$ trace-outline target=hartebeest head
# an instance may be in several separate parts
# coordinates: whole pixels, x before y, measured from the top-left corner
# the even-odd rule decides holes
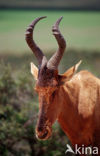
[[[68,70],[68,71],[61,75],[58,74],[58,66],[63,55],[64,51],[66,47],[66,43],[64,38],[61,33],[59,29],[59,24],[62,19],[62,17],[61,17],[57,20],[55,24],[52,28],[53,35],[54,35],[57,41],[59,47],[58,49],[53,55],[48,62],[47,59],[43,53],[40,49],[36,44],[33,39],[33,31],[35,26],[38,21],[44,18],[46,16],[35,19],[31,24],[30,24],[26,31],[26,40],[29,46],[35,55],[38,61],[39,66],[39,70],[32,62],[31,65],[31,72],[37,81],[36,82],[36,91],[38,92],[39,98],[39,117],[36,128],[36,133],[38,138],[43,140],[48,139],[51,135],[52,128],[51,128],[53,123],[54,123],[58,116],[61,111],[61,107],[59,103],[55,102],[57,99],[58,89],[59,91],[61,84],[62,86],[66,79],[67,80],[71,79],[76,70],[77,70],[79,63],[73,67]]]

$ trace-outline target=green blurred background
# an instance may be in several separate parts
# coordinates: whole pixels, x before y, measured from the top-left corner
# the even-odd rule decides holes
[[[35,40],[44,52],[48,58],[55,52],[58,46],[54,37],[51,30],[53,25],[57,19],[61,16],[63,16],[63,19],[60,25],[60,29],[67,43],[67,47],[63,58],[60,64],[59,68],[59,72],[62,73],[67,69],[79,61],[80,59],[83,60],[82,64],[79,70],[84,69],[88,70],[100,78],[100,4],[99,0],[75,0],[77,1],[71,0],[50,0],[52,1],[46,0],[19,0],[10,0],[8,1],[4,0],[0,2],[0,156],[60,156],[65,155],[66,145],[69,141],[57,123],[53,126],[53,135],[50,140],[44,142],[42,141],[38,141],[35,136],[35,127],[37,119],[38,109],[38,99],[37,95],[33,89],[35,82],[32,77],[30,73],[30,62],[33,61],[37,66],[37,61],[31,51],[28,47],[25,40],[25,32],[28,25],[36,18],[40,16],[47,16],[47,18],[40,21],[37,25],[35,29],[34,36]]]

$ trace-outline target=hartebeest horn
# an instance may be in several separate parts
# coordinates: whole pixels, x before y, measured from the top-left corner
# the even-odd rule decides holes
[[[62,20],[63,17],[60,17],[56,22],[54,26],[52,28],[53,34],[55,37],[57,41],[59,47],[55,54],[52,56],[48,62],[47,66],[49,69],[56,70],[58,67],[60,61],[63,55],[64,51],[66,47],[66,42],[59,29],[59,25],[61,20]]]
[[[39,65],[44,64],[46,61],[47,63],[47,60],[43,53],[40,49],[36,44],[33,39],[33,31],[35,26],[38,21],[44,18],[46,18],[46,16],[41,17],[37,18],[36,18],[29,26],[26,31],[25,38],[28,45],[31,49],[35,55],[38,61]]]

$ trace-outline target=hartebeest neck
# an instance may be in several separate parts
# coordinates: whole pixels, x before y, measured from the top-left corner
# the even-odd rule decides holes
[[[77,99],[74,98],[74,94],[77,94],[77,92],[75,92],[71,93],[73,89],[74,92],[74,86],[70,86],[70,87],[66,85],[60,88],[60,90],[59,95],[60,93],[58,101],[61,103],[61,113],[59,114],[58,121],[64,131],[69,138],[71,139],[70,136],[76,139],[77,137],[77,131],[80,129],[79,126],[78,113],[76,108],[75,110],[75,106],[77,103]],[[76,128],[73,127],[77,126],[76,127]],[[73,133],[73,137],[72,135]]]
[[[75,92],[74,88],[75,88],[74,84],[71,84],[70,86],[67,84],[63,85],[65,86],[60,87],[59,92],[59,97],[58,102],[62,103],[61,104],[61,112],[59,116],[59,117],[63,116],[65,120],[67,116],[67,120],[71,115],[72,117],[72,113],[74,112],[73,116],[74,115],[77,115],[77,111],[75,108],[75,112],[74,110],[75,106],[77,103],[77,99],[73,98],[75,97],[75,93],[77,97],[77,92]]]
[[[90,117],[85,118],[80,112],[79,109],[79,100],[80,94],[79,96],[80,90],[80,84],[79,82],[75,80],[76,78],[74,79],[72,80],[63,85],[59,90],[58,103],[60,102],[61,107],[61,111],[58,118],[58,121],[64,131],[69,138],[73,145],[77,143],[82,144],[81,140],[83,141],[84,140],[85,145],[91,144],[92,140],[91,136],[89,135],[93,132],[90,133],[92,124]],[[83,122],[84,123],[85,121],[85,126],[84,126]],[[84,138],[82,139],[80,140],[80,138]],[[85,135],[85,139],[84,137]],[[78,138],[78,142],[77,140]]]

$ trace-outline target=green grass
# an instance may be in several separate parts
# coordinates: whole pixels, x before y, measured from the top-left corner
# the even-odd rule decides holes
[[[0,53],[6,54],[8,53],[12,54],[13,53],[22,54],[23,52],[28,53],[26,52],[30,50],[29,49],[25,41],[25,32],[26,28],[31,22],[33,20],[37,17],[47,15],[48,17],[47,19],[43,19],[37,26],[35,30],[34,36],[36,41],[44,51],[52,50],[57,48],[57,46],[55,38],[53,37],[51,29],[53,24],[55,23],[56,19],[62,16],[64,17],[61,23],[60,28],[61,31],[67,41],[67,47],[70,48],[85,49],[94,50],[100,50],[100,12],[79,12],[73,11],[69,12],[61,11],[23,11],[5,10],[1,10],[0,13]]]

